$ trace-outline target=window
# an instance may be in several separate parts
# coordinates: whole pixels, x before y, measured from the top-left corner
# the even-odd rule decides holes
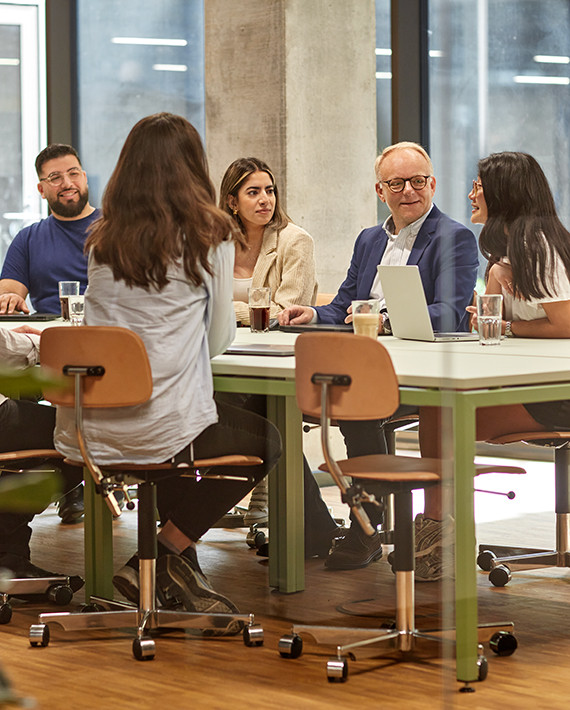
[[[43,2],[30,2],[25,5],[0,3],[0,84],[2,88],[2,100],[0,104],[0,152],[2,159],[0,166],[0,265],[2,264],[9,244],[22,227],[34,222],[46,214],[39,194],[36,188],[37,182],[34,166],[35,157],[45,144],[46,138],[45,99],[45,59],[43,53],[44,12]]]
[[[89,178],[91,204],[100,205],[102,192],[113,169],[124,141],[132,126],[142,117],[158,112],[167,111],[185,116],[204,136],[204,57],[203,0],[144,0],[122,3],[111,0],[77,0],[78,92],[78,148]]]
[[[439,207],[460,221],[469,224],[470,210],[467,194],[476,175],[478,159],[491,153],[509,150],[529,152],[538,160],[549,179],[562,221],[568,226],[570,222],[569,164],[570,140],[570,4],[565,0],[479,0],[474,1],[431,0],[429,4],[429,30],[430,149],[438,179],[436,199]]]

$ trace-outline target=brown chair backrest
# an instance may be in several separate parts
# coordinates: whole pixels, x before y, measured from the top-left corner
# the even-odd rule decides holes
[[[85,377],[83,383],[83,406],[89,408],[100,408],[132,406],[146,402],[152,394],[152,373],[143,341],[137,334],[125,328],[101,326],[82,326],[78,327],[48,327],[42,333],[40,344],[40,360],[42,367],[62,376],[64,366],[101,366],[105,368],[105,375],[98,377]],[[47,400],[57,405],[73,407],[75,398],[71,377],[70,389],[46,388],[43,393]]]
[[[370,420],[390,417],[399,406],[399,392],[397,379],[390,356],[384,346],[374,339],[349,333],[304,333],[297,338],[295,346],[296,366],[296,393],[298,406],[303,413],[315,417],[319,417],[321,408],[321,386],[311,383],[313,373],[349,375],[352,381],[349,386],[335,386],[331,387],[329,417],[341,420]]]

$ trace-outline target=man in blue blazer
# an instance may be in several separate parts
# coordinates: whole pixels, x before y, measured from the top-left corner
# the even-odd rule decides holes
[[[377,271],[378,264],[394,265],[415,264],[419,269],[434,331],[468,330],[468,314],[465,309],[472,301],[478,265],[477,242],[472,232],[440,211],[433,203],[436,182],[430,157],[418,143],[402,142],[386,148],[375,162],[376,190],[379,199],[387,204],[391,214],[382,225],[363,230],[357,238],[347,275],[331,304],[319,307],[291,306],[278,315],[280,324],[333,323],[351,322],[351,300],[374,298],[380,299],[384,321],[380,329],[390,334],[389,314],[384,307],[384,299]],[[367,537],[355,523],[340,543],[335,546],[324,564],[330,569],[350,569],[363,567],[382,556],[379,535]],[[341,427],[349,457],[387,452],[382,422],[345,422]],[[416,522],[416,556],[441,552],[443,522],[438,522],[435,530],[430,520],[418,515]],[[373,523],[379,523],[378,509],[367,505],[367,512]],[[400,407],[397,416],[413,411],[408,407]]]

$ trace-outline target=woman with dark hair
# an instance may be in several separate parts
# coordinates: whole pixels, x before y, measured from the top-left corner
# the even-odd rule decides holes
[[[308,233],[291,222],[281,205],[278,188],[272,171],[262,160],[250,157],[237,159],[226,170],[220,188],[219,207],[232,216],[243,238],[237,245],[234,269],[234,307],[237,321],[242,325],[249,325],[249,314],[247,290],[252,287],[271,287],[271,300],[270,317],[274,318],[278,312],[290,305],[314,305],[317,289],[313,241]]]
[[[546,178],[540,166],[532,156],[519,152],[505,152],[490,155],[479,162],[479,174],[469,195],[472,207],[471,222],[484,225],[479,241],[481,251],[489,262],[486,293],[503,293],[502,333],[507,337],[552,338],[570,338],[570,235],[557,216],[554,200]],[[513,432],[558,429],[570,430],[570,400],[554,402],[509,405],[479,408],[476,413],[477,439],[483,441]],[[439,488],[426,489],[424,516],[431,524],[431,535],[423,548],[416,543],[416,575],[421,579],[438,579],[443,575],[442,560],[442,528],[453,521],[444,521]],[[441,423],[438,408],[420,408],[420,446],[423,457],[441,456]],[[477,328],[476,308],[467,307],[474,316],[474,327]]]
[[[214,401],[210,358],[224,351],[235,335],[235,321],[231,300],[234,247],[232,222],[217,206],[200,137],[194,127],[183,117],[162,113],[141,119],[130,132],[104,194],[102,217],[95,223],[86,243],[89,252],[89,285],[86,295],[86,324],[122,326],[139,333],[145,344],[153,375],[153,393],[148,403],[118,410],[90,410],[84,417],[94,456],[101,465],[127,461],[139,464],[165,461],[188,462],[194,457],[201,458],[238,452],[261,457],[265,463],[248,471],[258,482],[271,470],[280,454],[280,433],[265,418]],[[158,483],[158,505],[162,526],[158,536],[157,593],[162,604],[180,602],[190,611],[235,612],[235,604],[213,589],[199,567],[195,542],[229,509],[250,491],[252,483],[189,479],[176,477]],[[76,458],[79,454],[71,411],[58,409],[54,444],[67,457]],[[139,599],[138,559],[135,555],[112,579],[117,589],[134,603]],[[235,474],[235,469],[225,468],[218,473]]]

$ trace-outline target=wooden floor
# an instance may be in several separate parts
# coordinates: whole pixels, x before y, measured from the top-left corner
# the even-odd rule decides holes
[[[480,621],[515,620],[519,649],[512,657],[501,658],[488,651],[489,675],[484,683],[476,684],[474,694],[459,694],[452,658],[440,660],[437,648],[426,646],[420,662],[395,663],[391,654],[350,662],[350,678],[345,684],[329,684],[324,669],[329,652],[306,645],[301,659],[280,659],[276,644],[293,622],[369,626],[394,616],[394,578],[385,560],[355,572],[327,572],[320,560],[307,561],[307,591],[292,595],[275,594],[267,586],[267,565],[245,543],[245,530],[210,530],[198,547],[201,563],[215,587],[232,598],[244,612],[253,611],[265,628],[265,644],[259,648],[246,648],[239,637],[214,640],[187,637],[180,633],[157,638],[155,661],[140,663],[131,654],[132,634],[113,631],[64,632],[54,625],[49,648],[30,648],[27,631],[39,611],[58,610],[46,603],[36,605],[15,601],[12,623],[0,628],[0,661],[17,694],[36,699],[39,709],[177,709],[243,708],[249,710],[273,708],[450,708],[567,708],[570,689],[570,571],[555,570],[521,573],[504,589],[491,588],[484,573],[479,574]],[[52,506],[36,522],[32,560],[50,570],[82,573],[82,525],[62,526]],[[533,536],[539,544],[550,545],[553,535],[553,515],[543,513],[478,527],[479,540],[512,542]],[[420,628],[437,627],[443,609],[449,613],[453,606],[440,601],[452,592],[438,583],[416,584],[417,623]],[[115,566],[126,560],[135,549],[136,514],[128,511],[115,524]],[[370,616],[349,616],[350,601],[369,600],[356,607]],[[79,592],[73,604],[77,607],[82,598]]]

